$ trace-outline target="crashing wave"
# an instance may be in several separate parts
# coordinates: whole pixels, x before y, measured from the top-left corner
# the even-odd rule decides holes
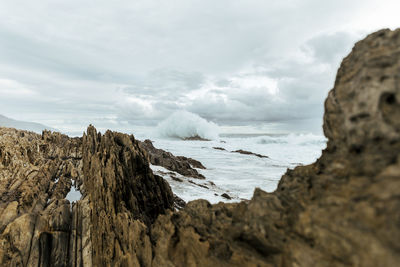
[[[192,140],[196,138],[203,139],[214,140],[218,139],[219,135],[219,128],[217,124],[208,121],[201,117],[196,114],[191,113],[186,111],[176,111],[171,115],[163,121],[158,124],[157,129],[158,134],[163,137],[178,138],[188,140]]]

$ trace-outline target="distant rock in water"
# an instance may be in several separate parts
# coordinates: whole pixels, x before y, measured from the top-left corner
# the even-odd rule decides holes
[[[209,139],[203,138],[197,135],[194,136],[181,138],[183,139],[181,140],[190,141],[212,141]]]
[[[270,158],[267,156],[263,155],[240,149],[239,150],[231,151],[231,153],[238,153],[246,155],[251,155],[256,156],[260,158]],[[227,151],[225,148],[221,147],[214,147],[212,148],[216,150]]]
[[[133,136],[109,131],[102,135],[91,125],[81,139],[45,131],[42,135],[0,127],[0,266],[281,266],[285,267],[334,266],[392,267],[400,264],[399,190],[400,186],[400,31],[383,30],[370,35],[356,44],[349,56],[344,59],[338,71],[334,87],[330,92],[325,103],[324,130],[328,143],[320,158],[313,164],[289,170],[283,175],[276,191],[270,194],[256,188],[252,200],[239,203],[220,203],[212,205],[205,200],[196,200],[185,204],[174,196],[165,180],[152,173],[148,160],[149,155]],[[74,181],[83,197],[72,204],[65,198]]]
[[[268,158],[270,157],[259,154],[248,151],[243,150],[239,149],[241,150],[232,151],[232,153],[238,153],[248,155],[252,155],[256,156],[260,158]]]
[[[229,200],[232,199],[227,193],[223,193],[221,196]]]
[[[201,174],[194,168],[205,169],[201,162],[194,159],[181,156],[175,156],[171,153],[161,149],[155,148],[152,142],[148,139],[143,142],[139,141],[139,145],[140,145],[142,149],[146,151],[149,157],[151,164],[161,166],[167,169],[178,173],[184,176],[196,178],[201,179],[205,179],[205,177]]]

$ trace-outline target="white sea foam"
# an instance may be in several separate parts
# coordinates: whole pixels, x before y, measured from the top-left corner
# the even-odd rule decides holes
[[[166,119],[160,123],[157,127],[157,131],[161,137],[165,137],[180,138],[180,139],[198,136],[202,138],[214,140],[218,139],[219,133],[219,128],[217,124],[208,121],[201,117],[196,114],[191,113],[186,111],[176,111]]]

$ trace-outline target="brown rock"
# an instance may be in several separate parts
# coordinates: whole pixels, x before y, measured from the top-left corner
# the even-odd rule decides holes
[[[148,139],[142,142],[139,142],[140,147],[147,152],[151,164],[161,166],[167,169],[178,173],[184,176],[196,178],[200,179],[204,179],[206,178],[195,169],[196,168],[205,169],[205,167],[198,161],[191,158],[188,158],[181,156],[176,157],[171,153],[161,149],[155,148],[150,140]]]
[[[168,184],[160,177],[152,174],[144,153],[140,148],[138,142],[131,136],[108,131],[105,135],[98,134],[91,125],[83,138],[72,138],[56,133],[44,131],[42,135],[0,127],[0,266],[110,266],[119,265],[151,264],[151,241],[147,235],[148,227],[158,215],[173,207],[174,198]],[[82,199],[72,204],[65,198],[73,183],[78,184],[82,194]],[[184,206],[180,200],[179,205]]]

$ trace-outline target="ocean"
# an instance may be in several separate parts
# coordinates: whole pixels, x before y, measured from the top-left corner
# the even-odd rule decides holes
[[[321,154],[326,145],[326,137],[310,134],[255,135],[241,134],[221,134],[219,140],[205,141],[186,141],[169,138],[152,138],[155,147],[163,149],[176,155],[190,157],[200,161],[207,169],[198,171],[205,176],[205,180],[184,177],[177,175],[183,182],[175,181],[171,176],[162,174],[168,171],[158,166],[152,166],[153,171],[164,177],[169,183],[174,193],[186,201],[197,199],[206,199],[212,203],[216,203],[220,201],[233,202],[251,198],[256,186],[268,192],[274,191],[281,177],[288,168],[293,168],[299,165],[305,165],[314,162]],[[256,156],[230,152],[240,149],[267,156],[269,158],[260,158]],[[220,195],[227,193],[232,199],[228,200]],[[222,148],[226,150],[215,149],[214,147]]]
[[[119,129],[119,131],[134,135],[139,140],[150,139],[155,147],[166,150],[177,156],[189,157],[199,161],[207,168],[197,170],[207,178],[203,180],[182,176],[176,173],[171,176],[170,171],[158,166],[151,166],[152,170],[157,174],[165,178],[169,183],[174,193],[186,201],[198,199],[205,199],[212,203],[223,202],[236,202],[247,199],[251,199],[255,188],[260,188],[268,192],[273,192],[276,188],[281,177],[288,168],[292,169],[299,165],[305,165],[314,162],[321,154],[326,145],[326,140],[324,136],[311,133],[272,134],[268,133],[238,133],[236,127],[236,132],[221,133],[221,127],[214,123],[209,122],[195,114],[181,111],[173,114],[155,127],[135,126],[131,128]],[[189,136],[198,136],[203,138],[210,139],[210,141],[190,141],[181,139]],[[243,150],[267,156],[263,158],[253,155],[239,154],[231,151]],[[231,199],[224,198],[222,194],[227,194]],[[78,133],[70,133],[70,135],[82,136]],[[106,129],[100,129],[103,133]]]

